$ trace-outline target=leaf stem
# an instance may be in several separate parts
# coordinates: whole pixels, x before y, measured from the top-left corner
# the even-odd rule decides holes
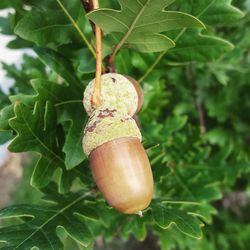
[[[109,70],[109,72],[114,73],[116,72],[114,58],[115,60],[114,56],[113,58],[111,54],[110,57],[109,55],[107,59]]]
[[[162,203],[165,204],[175,204],[190,205],[194,205],[201,206],[202,204],[201,202],[187,201],[182,201],[168,200],[163,200]]]
[[[81,1],[86,13],[88,13],[93,10],[93,6],[92,1],[87,0],[83,0]],[[92,29],[93,33],[95,33],[95,27],[94,23],[90,21],[90,22]]]
[[[167,52],[168,51],[165,51],[161,52],[149,68],[139,80],[138,82],[140,83],[148,77],[148,76],[154,69],[165,55]],[[183,28],[179,33],[174,40],[174,42],[177,42],[182,35],[183,35],[186,30],[186,28]]]
[[[164,52],[161,52],[153,63],[148,69],[145,73],[138,81],[138,83],[140,83],[145,80],[148,76],[154,69],[158,63],[159,63],[162,58],[166,53],[166,51],[162,51]]]
[[[99,107],[101,104],[101,84],[102,66],[102,32],[100,28],[96,24],[95,26],[96,45],[96,75],[94,89],[92,97],[92,103],[95,107]],[[93,9],[98,9],[99,7],[99,1],[97,0],[92,0]]]
[[[82,100],[70,100],[68,101],[60,102],[55,104],[55,108],[56,107],[63,105],[74,103],[82,103]]]
[[[95,58],[95,52],[91,44],[92,43],[89,43],[83,32],[81,30],[77,23],[75,21],[67,10],[62,3],[61,0],[56,0],[59,5],[72,24],[75,29],[76,29],[84,42],[87,46],[90,51],[93,55]]]

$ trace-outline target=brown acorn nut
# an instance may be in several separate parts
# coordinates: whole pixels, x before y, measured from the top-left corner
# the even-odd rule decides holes
[[[114,208],[119,211],[126,214],[135,214],[144,209],[147,208],[152,199],[153,191],[153,179],[149,161],[145,151],[139,139],[137,138],[129,137],[127,138],[121,138],[105,143],[92,151],[89,157],[93,176],[98,187],[108,203]]]
[[[83,141],[83,146],[85,153],[89,158],[93,176],[100,191],[109,204],[120,212],[128,214],[139,213],[148,206],[152,198],[153,192],[153,179],[150,164],[146,153],[141,143],[141,134],[133,118],[120,112],[113,108],[105,107],[100,107],[94,111],[85,129]]]

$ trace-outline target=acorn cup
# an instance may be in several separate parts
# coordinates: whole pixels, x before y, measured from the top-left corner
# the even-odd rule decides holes
[[[107,97],[102,92],[102,98],[104,105],[98,108],[88,107],[91,112],[90,118],[84,132],[83,145],[84,152],[88,156],[93,176],[96,183],[100,191],[106,200],[112,207],[121,212],[127,214],[141,214],[141,210],[145,209],[152,200],[153,192],[153,177],[149,161],[146,153],[141,143],[141,134],[137,126],[135,121],[131,116],[135,114],[141,104],[137,93],[139,92],[133,88],[137,96],[136,106],[130,105],[126,106],[128,103],[121,99],[119,104],[116,97],[122,95],[119,88],[114,92]],[[124,78],[129,90],[134,85],[124,77],[117,74],[107,74],[103,76],[114,82],[110,77]],[[90,104],[88,97],[85,106]],[[105,89],[105,79],[102,83]]]
[[[143,92],[138,82],[129,76],[124,76],[119,74],[113,73],[103,74],[101,78],[102,85],[101,92],[102,102],[102,106],[111,107],[115,108],[120,111],[132,116],[139,111],[142,105],[143,101]],[[88,115],[91,116],[92,112],[96,109],[91,101],[94,89],[95,78],[87,86],[84,92],[84,97],[83,101],[84,107]]]

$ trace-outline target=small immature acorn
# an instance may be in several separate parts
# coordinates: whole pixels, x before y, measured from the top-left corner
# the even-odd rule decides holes
[[[125,75],[124,77],[126,77],[133,85],[136,90],[138,98],[138,100],[137,109],[135,113],[139,112],[140,108],[141,109],[143,102],[144,98],[143,91],[140,84],[133,78],[129,76]]]
[[[132,78],[128,76],[124,76],[116,73],[109,73],[101,76],[101,80],[102,84],[101,92],[102,106],[106,106],[115,108],[122,112],[131,116],[138,112],[142,105],[143,99],[143,93],[141,88],[139,84]],[[86,88],[84,92],[84,107],[89,116],[91,115],[95,108],[91,101],[94,89],[95,79],[93,79]]]
[[[143,97],[141,89],[136,90],[133,84],[127,78],[117,74],[107,74],[106,78],[102,76],[110,85],[110,77],[115,75],[115,79],[123,80],[127,84],[123,86],[122,91],[129,89],[130,93],[136,93],[137,99],[132,106],[125,98],[131,99],[130,94],[120,100],[116,97],[122,95],[119,88],[115,87],[115,91],[111,92],[102,92],[102,105],[97,108],[91,107],[90,98],[85,99],[87,93],[92,87],[85,91],[84,98],[84,105],[90,115],[90,119],[84,131],[83,148],[90,161],[91,170],[95,181],[100,191],[108,203],[114,208],[123,213],[130,214],[141,214],[141,210],[145,209],[152,200],[153,192],[153,177],[149,161],[146,153],[141,143],[141,134],[134,119],[132,117],[138,109],[138,103],[143,102],[138,99]],[[104,90],[106,84],[102,82]],[[118,84],[124,85],[118,81]]]

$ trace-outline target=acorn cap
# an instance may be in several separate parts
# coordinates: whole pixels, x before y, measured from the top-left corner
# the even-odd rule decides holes
[[[136,89],[131,81],[124,76],[116,73],[109,73],[101,76],[101,84],[102,82],[101,92],[102,106],[112,107],[122,112],[127,115],[133,116],[137,110],[138,106],[138,94]],[[86,88],[84,92],[84,97],[83,101],[84,107],[89,116],[90,116],[95,109],[96,109],[91,102],[92,97],[94,88],[95,79],[93,79]]]
[[[141,134],[139,129],[136,124],[135,120],[131,117],[123,113],[112,107],[100,107],[94,111],[84,131],[83,143],[83,147],[84,151],[88,157],[91,151],[105,143],[119,138],[133,137],[141,139]]]

